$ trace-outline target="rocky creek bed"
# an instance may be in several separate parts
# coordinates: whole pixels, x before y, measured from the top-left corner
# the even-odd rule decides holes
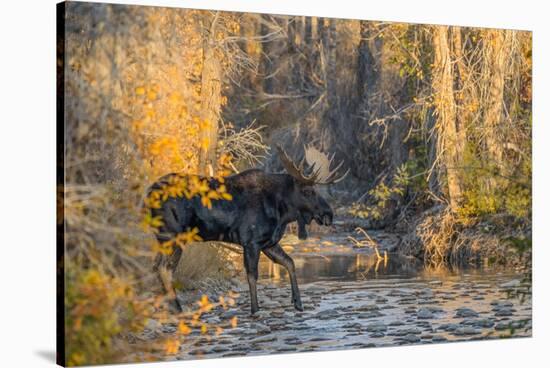
[[[204,322],[215,323],[237,316],[239,322],[236,328],[226,330],[218,336],[204,337],[197,330],[189,336],[176,355],[161,357],[161,359],[188,359],[256,355],[289,352],[312,351],[390,346],[409,344],[427,344],[444,342],[531,336],[531,300],[529,295],[523,300],[509,296],[510,292],[520,290],[522,275],[490,269],[444,270],[428,270],[411,259],[390,255],[388,262],[380,261],[367,249],[357,249],[333,238],[328,240],[313,239],[306,245],[286,245],[295,260],[304,308],[304,312],[294,311],[290,299],[290,288],[285,270],[263,259],[260,266],[261,276],[259,283],[260,312],[253,316],[249,316],[249,301],[247,286],[242,281],[234,289],[240,294],[235,306],[225,311],[213,311],[203,316]],[[175,332],[175,325],[152,324],[147,332],[152,339],[165,337]],[[320,248],[313,252],[311,246]]]

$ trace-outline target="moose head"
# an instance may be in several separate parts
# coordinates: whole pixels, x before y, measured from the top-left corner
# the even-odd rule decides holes
[[[349,171],[338,177],[337,172],[343,164],[343,161],[333,169],[330,169],[334,158],[334,154],[330,157],[312,146],[304,146],[305,154],[304,159],[298,167],[281,146],[277,147],[281,161],[286,171],[293,179],[294,184],[291,191],[288,194],[289,202],[298,210],[299,239],[303,239],[307,238],[307,234],[304,224],[310,224],[313,219],[320,225],[328,226],[332,224],[333,216],[333,212],[329,204],[315,189],[315,185],[326,185],[339,182],[345,178]],[[310,175],[306,174],[304,168],[304,161],[308,163]]]

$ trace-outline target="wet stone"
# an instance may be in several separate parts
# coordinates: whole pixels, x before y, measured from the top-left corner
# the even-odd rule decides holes
[[[416,297],[405,297],[407,298],[403,298],[398,301],[398,304],[403,305],[407,305],[412,304],[416,302]]]
[[[498,317],[501,317],[512,316],[516,310],[512,308],[502,308],[497,311],[496,311],[494,315]]]
[[[378,306],[374,304],[370,304],[366,305],[363,305],[354,309],[358,312],[371,311],[377,311],[380,309],[379,306]]]
[[[411,294],[411,293],[404,290],[397,289],[393,289],[386,295],[396,297],[410,296]]]
[[[388,335],[397,336],[416,335],[417,335],[421,334],[421,330],[417,328],[411,328],[407,329],[402,329],[390,332]]]
[[[265,343],[277,341],[277,337],[269,335],[267,336],[256,338],[251,340],[252,343]]]
[[[271,332],[271,328],[263,324],[257,323],[254,324],[253,323],[250,327],[255,330],[257,334],[265,334]]]
[[[212,347],[211,352],[217,353],[221,353],[224,352],[229,351],[229,349],[225,347],[221,346],[217,346],[213,348]]]
[[[432,337],[432,341],[435,342],[442,342],[447,341],[447,338],[443,336],[439,335],[435,335]]]
[[[389,323],[389,326],[400,326],[404,325],[404,322],[403,321],[395,320],[397,321],[393,321]]]
[[[177,330],[177,326],[174,324],[164,324],[166,325],[162,325],[161,330],[164,333],[173,333]]]
[[[381,323],[373,323],[366,326],[366,331],[369,332],[385,332],[387,331],[387,327],[385,324]]]
[[[506,307],[513,307],[513,303],[509,301],[505,301],[495,300],[490,303],[491,306],[494,306],[494,309]]]
[[[321,337],[314,337],[308,340],[311,342],[318,342],[331,340],[329,338]]]
[[[221,316],[222,319],[229,319],[237,315],[238,313],[238,311],[234,309],[233,310],[229,310],[223,313]],[[258,312],[256,313],[261,313],[262,311]]]
[[[460,327],[460,325],[451,323],[446,323],[448,324],[443,324],[439,326],[439,329],[444,330],[448,332],[453,331]]]
[[[332,319],[338,316],[339,316],[339,312],[334,310],[327,310],[317,313],[315,317],[318,319],[323,320]]]
[[[502,288],[507,289],[512,288],[516,288],[520,286],[521,286],[521,281],[517,279],[516,280],[512,280],[508,282],[503,283],[499,285],[501,289]]]
[[[420,308],[417,313],[417,318],[422,319],[430,319],[434,318],[434,313],[428,309],[426,308]]]
[[[383,315],[381,312],[377,311],[372,311],[370,312],[362,313],[357,316],[357,318],[362,319],[366,319],[375,318],[383,316]]]
[[[413,343],[420,342],[420,337],[414,334],[410,334],[403,336],[401,339],[409,343]]]
[[[359,336],[363,334],[360,332],[351,332],[353,333],[349,333],[345,335],[344,336],[344,337],[348,337]]]
[[[513,329],[519,329],[524,328],[528,325],[528,321],[504,321],[497,323],[495,326],[495,330],[500,330],[498,331]]]
[[[456,314],[455,317],[463,318],[468,317],[478,317],[479,315],[477,312],[472,309],[468,308],[459,308],[456,310]]]
[[[467,327],[460,327],[453,331],[453,335],[459,336],[470,335],[474,335],[479,334],[482,332],[479,330],[469,326]]]
[[[359,329],[363,326],[359,323],[349,323],[342,326],[342,327],[346,329]]]
[[[475,321],[474,321],[473,325],[474,327],[483,328],[490,328],[494,326],[495,324],[496,323],[492,320],[488,319],[480,319]]]
[[[222,357],[231,357],[240,356],[244,356],[247,354],[244,352],[228,352],[230,353],[223,354]]]
[[[382,332],[374,332],[369,335],[369,337],[376,338],[381,338],[385,336],[386,335]]]

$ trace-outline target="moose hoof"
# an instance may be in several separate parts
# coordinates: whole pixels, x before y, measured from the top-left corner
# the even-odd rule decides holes
[[[255,313],[259,311],[259,308],[257,307],[253,307],[255,306],[251,307],[251,314],[252,316],[256,314]]]
[[[301,301],[297,301],[299,302],[294,302],[294,305],[295,309],[301,312],[304,310],[302,305]]]

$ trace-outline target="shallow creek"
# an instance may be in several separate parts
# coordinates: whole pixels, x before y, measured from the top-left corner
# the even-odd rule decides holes
[[[304,309],[301,313],[292,308],[287,271],[263,257],[260,265],[259,298],[261,311],[253,317],[249,315],[248,288],[243,280],[235,289],[240,293],[236,306],[228,310],[206,315],[204,320],[214,323],[237,316],[239,322],[236,328],[227,330],[217,337],[206,337],[193,333],[177,355],[166,359],[185,359],[307,351],[321,351],[342,349],[500,338],[512,335],[519,337],[531,336],[531,300],[529,295],[524,301],[508,296],[510,292],[520,289],[522,276],[516,273],[487,268],[450,270],[446,269],[427,269],[416,260],[400,257],[390,253],[387,261],[379,260],[370,248],[356,247],[342,235],[312,239],[302,242],[288,237],[282,244],[295,261]],[[395,241],[389,234],[375,234],[382,254]]]

